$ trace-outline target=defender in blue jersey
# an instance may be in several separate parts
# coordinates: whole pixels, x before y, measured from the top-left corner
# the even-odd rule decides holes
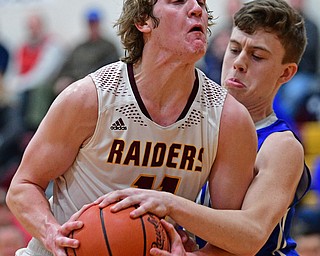
[[[258,137],[258,149],[255,167],[256,176],[249,188],[242,207],[243,213],[239,214],[237,218],[242,224],[237,223],[233,232],[236,236],[235,240],[244,246],[252,245],[255,249],[250,251],[249,255],[269,256],[274,255],[298,255],[295,249],[296,243],[289,234],[296,205],[303,197],[310,187],[310,172],[304,162],[304,154],[302,146],[297,137],[286,122],[277,118],[272,108],[274,99],[279,87],[292,78],[297,70],[299,61],[306,44],[304,24],[303,19],[282,0],[256,0],[248,3],[234,15],[234,27],[224,59],[222,75],[222,83],[234,97],[247,107],[255,124]],[[211,205],[206,184],[199,195],[197,202],[203,205]],[[204,241],[197,238],[198,243],[203,246]],[[243,255],[239,252],[235,251],[235,255]],[[222,253],[218,255],[226,255]]]
[[[308,190],[310,186],[310,174],[307,166],[304,164],[304,169],[293,201],[288,208],[286,213],[281,219],[275,228],[265,244],[262,248],[256,255],[262,256],[275,255],[298,255],[295,249],[297,244],[290,235],[290,230],[293,218],[295,211],[295,207],[297,203],[301,200]],[[275,133],[288,132],[293,132],[292,130],[284,120],[278,119],[274,113],[264,119],[256,123],[257,134],[258,138],[258,152],[266,139],[271,135]],[[209,192],[207,184],[205,184],[202,189],[197,199],[197,203],[211,207]],[[203,240],[197,237],[197,242],[201,248],[207,243]]]

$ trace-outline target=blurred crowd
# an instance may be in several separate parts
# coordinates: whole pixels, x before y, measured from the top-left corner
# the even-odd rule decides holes
[[[89,73],[109,63],[119,60],[120,55],[118,46],[113,44],[105,35],[101,28],[101,23],[104,17],[101,9],[94,8],[88,10],[84,15],[87,25],[87,38],[81,42],[77,42],[71,47],[65,47],[62,42],[48,31],[45,17],[38,13],[31,13],[24,24],[28,35],[23,44],[13,51],[9,51],[7,47],[0,42],[0,256],[12,256],[17,248],[25,246],[30,237],[16,221],[6,206],[5,201],[5,195],[11,180],[21,160],[24,150],[56,96],[71,83],[83,77]],[[305,18],[308,40],[308,44],[297,74],[294,78],[280,89],[274,107],[278,117],[287,120],[297,132],[305,146],[306,160],[314,177],[310,194],[297,210],[294,232],[298,242],[299,253],[303,256],[320,255],[320,90],[319,61],[320,37],[318,25],[305,12],[305,0],[288,0]],[[207,53],[199,63],[199,67],[213,80],[220,84],[220,77],[222,61],[231,31],[232,25],[232,16],[241,6],[242,0],[226,0],[225,20],[223,25],[216,29],[212,27],[213,33],[209,40]],[[48,188],[48,198],[50,195],[50,188]]]
[[[23,152],[56,96],[71,83],[85,76],[95,70],[109,63],[119,60],[119,54],[117,46],[105,36],[105,31],[102,30],[103,12],[100,8],[91,8],[83,15],[87,25],[87,33],[84,40],[76,43],[71,47],[66,47],[64,43],[49,32],[46,20],[40,13],[33,12],[26,18],[24,25],[28,35],[20,46],[12,51],[0,42],[0,256],[13,256],[15,251],[19,248],[24,247],[31,238],[18,223],[7,207],[5,201],[6,192],[22,158]],[[51,186],[47,190],[47,197],[51,196]]]
[[[1,46],[0,93],[0,158],[1,186],[7,188],[20,160],[24,150],[47,111],[56,96],[71,83],[83,77],[93,71],[107,64],[119,60],[117,47],[105,37],[101,27],[102,11],[98,9],[91,9],[84,15],[88,26],[86,39],[70,48],[64,47],[63,43],[48,31],[45,18],[38,13],[31,13],[27,18],[24,25],[27,32],[27,37],[19,47],[12,52],[8,52],[5,46]]]

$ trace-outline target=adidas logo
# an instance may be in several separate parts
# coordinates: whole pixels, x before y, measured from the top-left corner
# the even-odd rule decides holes
[[[123,118],[120,118],[112,124],[110,128],[112,130],[127,130],[127,128],[122,119]]]

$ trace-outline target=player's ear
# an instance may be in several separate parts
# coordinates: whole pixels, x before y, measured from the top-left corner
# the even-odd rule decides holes
[[[279,78],[279,82],[282,84],[288,82],[296,73],[298,69],[298,67],[296,63],[287,63],[289,64],[285,64],[285,67],[282,74]]]
[[[152,24],[151,19],[149,19],[143,22],[136,23],[135,25],[138,30],[143,33],[147,33],[151,32],[152,28],[152,26],[151,28]]]

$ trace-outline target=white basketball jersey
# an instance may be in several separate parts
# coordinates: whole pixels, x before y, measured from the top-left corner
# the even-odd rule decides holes
[[[77,211],[85,204],[92,202],[100,196],[114,190],[132,187],[161,190],[173,193],[191,200],[195,199],[207,179],[216,155],[221,114],[227,91],[220,86],[211,81],[200,71],[196,70],[196,78],[193,91],[185,108],[179,119],[174,124],[164,127],[152,121],[138,93],[134,78],[132,65],[124,63],[120,61],[103,67],[90,75],[96,86],[98,97],[98,118],[95,132],[87,145],[81,148],[78,155],[70,169],[55,181],[52,207],[54,214],[61,223],[67,221],[73,213]]]

